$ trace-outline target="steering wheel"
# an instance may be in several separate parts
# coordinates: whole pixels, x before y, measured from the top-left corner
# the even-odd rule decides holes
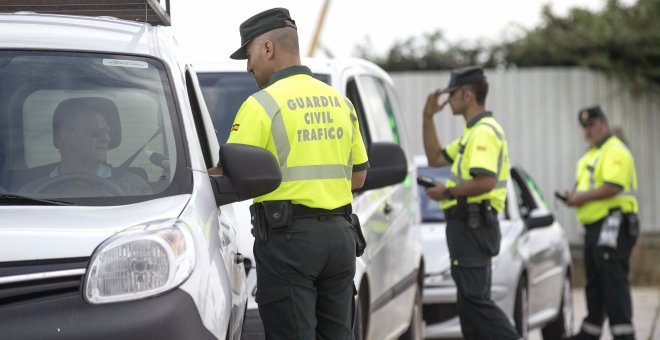
[[[32,191],[34,193],[60,193],[77,195],[79,190],[83,194],[89,194],[105,196],[125,196],[124,192],[118,185],[107,179],[93,175],[83,174],[67,174],[59,176],[45,179],[42,183],[38,184]]]

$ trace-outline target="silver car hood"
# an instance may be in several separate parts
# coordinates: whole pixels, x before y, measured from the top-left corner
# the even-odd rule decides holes
[[[0,223],[0,262],[80,257],[90,257],[98,245],[111,236],[127,228],[146,222],[179,216],[190,199],[190,195],[181,195],[151,200],[130,205],[97,207],[81,206],[0,206],[0,215],[3,219]]]

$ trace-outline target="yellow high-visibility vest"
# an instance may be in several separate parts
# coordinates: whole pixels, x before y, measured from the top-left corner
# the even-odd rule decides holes
[[[576,192],[585,192],[594,190],[607,183],[621,187],[623,190],[616,196],[604,199],[590,201],[577,208],[577,217],[579,222],[583,224],[590,224],[606,217],[611,209],[620,208],[623,213],[636,213],[638,209],[638,203],[635,196],[637,189],[637,179],[634,161],[631,153],[622,141],[615,136],[610,136],[601,144],[590,148],[584,156],[578,161],[577,170]]]
[[[503,130],[497,121],[492,117],[492,113],[487,111],[480,114],[465,125],[462,137],[453,141],[442,151],[445,158],[452,162],[451,175],[447,180],[445,186],[451,188],[472,179],[478,174],[487,174],[495,177],[497,181],[494,189],[478,196],[468,197],[468,203],[479,203],[486,199],[490,200],[491,206],[500,212],[504,207],[506,196],[506,184],[509,177],[509,164],[508,147]],[[457,199],[440,201],[441,209],[447,209],[457,204]]]
[[[254,202],[281,200],[287,200],[313,208],[332,209],[348,204],[352,202],[351,180],[353,172],[368,169],[368,159],[354,108],[350,101],[333,88],[314,78],[308,68],[303,66],[295,66],[275,74],[268,87],[250,96],[243,104],[238,112],[227,142],[252,145],[262,147],[273,153],[279,163],[282,174],[282,184],[272,192],[254,199]]]

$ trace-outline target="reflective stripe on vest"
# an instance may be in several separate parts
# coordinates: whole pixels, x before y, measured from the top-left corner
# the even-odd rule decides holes
[[[467,138],[464,144],[459,144],[459,156],[457,167],[457,174],[450,174],[449,180],[455,183],[456,187],[457,186],[469,180],[463,178],[461,168],[463,157],[464,152],[467,145],[472,135],[477,128],[481,125],[485,125],[491,128],[494,132],[499,140],[502,141],[504,140],[504,136],[500,133],[494,125],[485,122],[477,125]],[[504,145],[501,146],[498,158],[498,162],[497,171],[494,177],[498,180],[494,189],[505,188],[507,181],[500,181],[499,178],[502,171]]]
[[[611,145],[606,148],[602,148],[595,158],[592,164],[586,166],[586,169],[589,173],[589,187],[587,191],[595,190],[595,175],[596,167],[600,158],[603,154]],[[633,186],[633,178],[631,175],[629,186],[629,190],[622,191],[615,197],[635,197],[636,191]]]
[[[306,180],[329,179],[344,179],[351,180],[352,176],[352,150],[350,151],[348,159],[348,164],[330,164],[318,165],[298,166],[288,167],[287,160],[290,153],[290,146],[288,136],[279,106],[273,97],[264,89],[252,95],[265,111],[271,120],[271,131],[276,149],[282,176],[282,182]],[[352,105],[348,105],[351,111],[351,122],[357,120]],[[351,123],[351,142],[353,141],[355,132]]]

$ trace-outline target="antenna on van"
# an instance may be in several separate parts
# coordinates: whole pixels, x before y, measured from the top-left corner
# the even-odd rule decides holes
[[[120,19],[149,23],[153,25],[171,26],[170,11],[170,0],[79,0],[75,1],[67,0],[34,0],[28,1],[0,0],[0,12],[6,13],[23,12],[27,12],[53,14],[76,15],[98,17],[112,17]]]

